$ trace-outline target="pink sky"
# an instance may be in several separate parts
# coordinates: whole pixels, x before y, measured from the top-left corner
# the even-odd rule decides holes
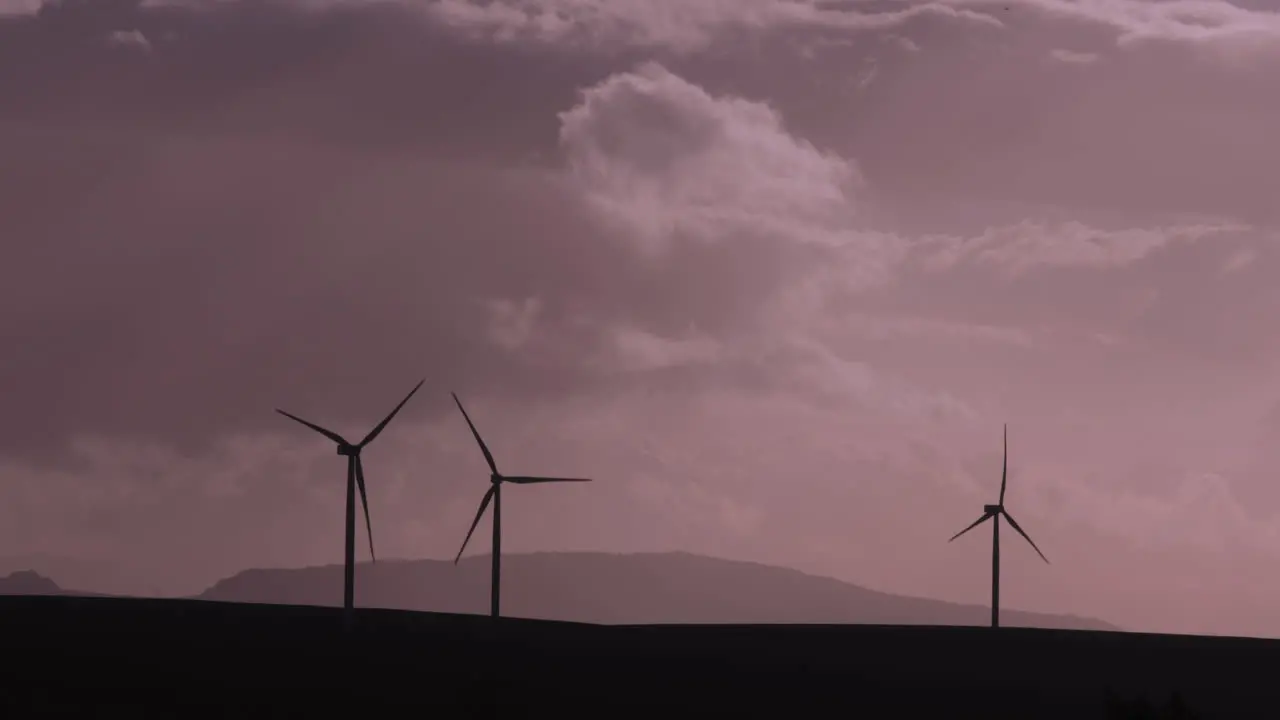
[[[1010,509],[1054,564],[1019,543],[1003,554],[1002,605],[1099,617],[1130,629],[1280,636],[1280,407],[1278,235],[1280,14],[1260,6],[1201,0],[1038,0],[816,3],[778,0],[443,0],[439,2],[0,2],[0,215],[6,251],[0,274],[4,435],[0,442],[0,555],[59,554],[118,568],[123,589],[171,594],[197,591],[240,568],[340,562],[343,466],[329,445],[271,412],[279,406],[353,436],[366,430],[424,375],[426,386],[365,457],[379,556],[452,557],[485,484],[485,467],[447,393],[458,390],[505,470],[597,477],[596,485],[508,492],[503,550],[681,550],[788,565],[887,591],[986,604],[989,534],[945,542],[997,495],[1001,424],[1010,423]]]

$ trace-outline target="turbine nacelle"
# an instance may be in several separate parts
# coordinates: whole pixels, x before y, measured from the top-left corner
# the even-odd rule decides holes
[[[498,485],[502,483],[504,479],[502,475],[494,473],[495,474],[491,474],[490,480],[492,485]]]
[[[337,446],[337,454],[341,456],[356,457],[359,455],[361,448],[358,446],[342,443]]]
[[[996,514],[1002,512],[1003,509],[1001,505],[997,504],[989,504],[984,506],[984,512],[988,514]]]

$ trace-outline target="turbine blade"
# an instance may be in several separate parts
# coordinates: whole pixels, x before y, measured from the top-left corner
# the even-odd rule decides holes
[[[424,377],[411,391],[360,443],[358,447],[363,447],[369,444],[378,436],[418,390],[425,381]]]
[[[981,517],[963,530],[950,538],[948,542],[953,541],[959,537],[973,529],[993,516],[991,513],[984,513]]]
[[[496,464],[490,451],[455,393],[451,393],[459,409],[462,413],[474,437],[483,453],[489,467],[494,475],[499,475]]]
[[[355,461],[356,480],[364,512],[365,517],[371,555],[372,560],[376,563],[376,554],[374,550],[374,545],[370,519],[366,488],[362,464],[362,460],[357,453]]]
[[[1004,427],[1004,448],[1002,470],[1002,480],[999,500],[999,504],[1003,506],[1006,491],[1007,479],[1007,422]]]
[[[455,559],[455,565],[457,564],[469,541],[484,513],[491,501],[496,491],[496,485],[491,485],[484,495],[474,520]]]
[[[277,412],[325,436],[331,440],[341,445],[349,444],[340,435],[318,425],[305,420],[292,414],[280,409],[276,409]]]
[[[1029,536],[1018,524],[1010,514],[1006,511],[1002,510],[1002,513],[1006,519],[1016,532],[1023,536],[1026,541],[1031,545],[1044,561],[1048,564],[1049,562],[1044,555]]]
[[[542,477],[518,476],[504,476],[502,480],[516,484],[532,484],[562,482],[591,482],[591,479],[581,478],[564,478]]]

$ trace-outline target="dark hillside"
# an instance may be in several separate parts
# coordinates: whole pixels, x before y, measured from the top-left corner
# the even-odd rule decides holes
[[[333,609],[188,601],[61,597],[0,597],[0,629],[12,658],[5,684],[4,717],[122,714],[137,717],[276,717],[358,712],[367,717],[448,717],[617,716],[641,710],[757,717],[820,713],[824,716],[1007,718],[1109,718],[1107,695],[1165,701],[1177,690],[1188,706],[1208,718],[1269,718],[1278,693],[1271,678],[1280,666],[1280,642],[1257,640],[1007,628],[850,626],[604,626],[389,611],[359,611],[356,631],[343,635],[340,612]]]

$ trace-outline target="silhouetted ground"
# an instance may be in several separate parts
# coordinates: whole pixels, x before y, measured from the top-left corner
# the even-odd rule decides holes
[[[356,631],[343,635],[340,611],[326,608],[189,601],[49,596],[0,598],[0,630],[6,657],[0,716],[238,717],[331,716],[336,712],[359,712],[361,717],[533,717],[539,715],[611,717],[661,709],[682,717],[713,710],[716,716],[761,717],[1079,718],[1140,717],[1107,711],[1107,687],[1121,698],[1147,697],[1164,704],[1175,690],[1197,714],[1167,717],[1252,718],[1276,716],[1275,670],[1280,669],[1280,644],[1274,641],[1012,628],[852,626],[604,626],[378,610],[359,611]]]

